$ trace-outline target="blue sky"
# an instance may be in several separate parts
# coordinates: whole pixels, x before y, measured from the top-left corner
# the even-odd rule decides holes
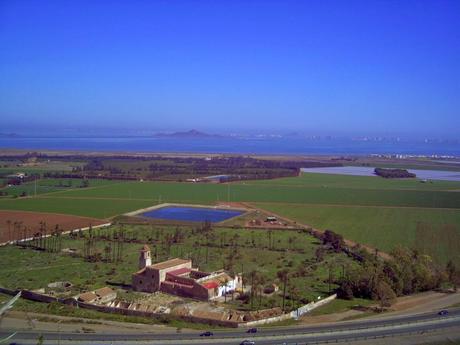
[[[193,128],[211,131],[264,130],[294,130],[309,133],[391,133],[428,134],[458,137],[460,124],[460,1],[138,1],[14,1],[2,0],[0,6],[0,122],[2,128],[49,128],[68,127],[101,128],[134,128],[158,130],[177,130]]]

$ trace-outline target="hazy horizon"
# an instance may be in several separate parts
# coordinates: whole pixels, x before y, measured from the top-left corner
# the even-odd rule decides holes
[[[192,127],[187,126],[175,127],[142,127],[130,127],[96,126],[87,127],[81,126],[67,126],[47,124],[29,126],[25,125],[9,126],[3,126],[0,131],[0,135],[15,135],[21,137],[64,137],[68,136],[79,137],[120,137],[127,136],[140,137],[144,136],[148,137],[152,137],[159,134],[169,134],[182,133],[192,131],[197,131],[204,134],[221,136],[226,137],[247,137],[267,136],[288,138],[325,139],[329,138],[336,139],[358,139],[362,138],[377,139],[379,138],[384,139],[412,141],[435,140],[460,142],[460,137],[457,133],[451,134],[445,134],[435,133],[428,131],[416,133],[406,132],[393,132],[373,130],[363,131],[344,131],[336,130],[332,131],[322,130],[290,129],[284,129],[274,128],[270,129],[256,128],[243,128],[239,129],[235,128]]]

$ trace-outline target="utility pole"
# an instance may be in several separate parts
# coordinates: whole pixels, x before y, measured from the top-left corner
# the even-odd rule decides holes
[[[36,198],[37,192],[37,179],[35,179],[34,182],[35,183],[34,186],[34,195]]]

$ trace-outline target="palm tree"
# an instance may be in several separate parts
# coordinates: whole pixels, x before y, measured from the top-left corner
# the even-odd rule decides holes
[[[297,309],[297,305],[299,298],[300,294],[300,290],[294,285],[291,285],[289,290],[290,290],[291,305],[292,309],[296,310]]]
[[[13,233],[15,233],[16,235],[17,225],[17,221],[14,221],[13,224]],[[21,234],[17,233],[18,235],[16,240],[16,244],[19,244],[20,235]]]
[[[257,272],[254,270],[253,269],[250,273],[251,281],[251,291],[250,295],[251,305],[251,310],[253,307],[254,294],[257,288],[256,283],[257,285]]]
[[[272,242],[273,233],[272,230],[269,230],[267,234],[268,234],[268,248],[270,251],[273,247]]]
[[[293,237],[289,237],[288,240],[288,249],[292,249],[292,244],[294,243],[294,239]]]
[[[11,220],[7,220],[6,222],[8,227],[8,239],[6,240],[11,241],[12,239],[11,226],[12,222]]]
[[[111,249],[111,244],[110,242],[105,246],[104,250],[105,254],[106,262],[110,262],[112,247]]]
[[[219,282],[219,286],[222,288],[224,288],[224,293],[223,291],[224,296],[224,300],[226,304],[227,296],[227,285],[229,281],[227,277],[226,277],[221,281]]]
[[[262,294],[264,287],[265,284],[267,280],[266,279],[264,275],[259,274],[258,280],[259,304],[259,308],[261,307],[262,299]]]
[[[287,284],[288,280],[289,272],[287,269],[284,269],[277,272],[277,276],[279,279],[279,280],[283,282],[283,292],[282,309],[284,312],[285,308],[285,301]]]
[[[328,266],[328,293],[331,294],[331,285],[334,280],[333,275],[333,266],[331,261]]]

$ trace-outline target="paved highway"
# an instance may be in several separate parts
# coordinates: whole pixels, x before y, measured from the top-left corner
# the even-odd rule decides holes
[[[9,342],[15,342],[19,344],[36,344],[38,336],[42,334],[45,340],[44,344],[142,344],[169,344],[173,345],[192,344],[238,344],[245,339],[250,339],[255,341],[257,345],[279,344],[288,343],[286,344],[342,341],[360,339],[371,339],[375,337],[389,337],[403,334],[429,332],[442,329],[449,333],[449,328],[455,328],[460,329],[460,308],[449,309],[449,315],[441,316],[434,313],[428,313],[390,318],[372,320],[359,320],[319,326],[301,326],[277,328],[262,328],[255,334],[246,334],[244,329],[237,329],[225,331],[215,331],[212,337],[200,337],[198,331],[190,331],[178,333],[154,333],[122,334],[112,333],[108,334],[43,332],[31,331],[18,332]],[[10,332],[6,330],[0,330],[0,338],[6,337]]]

